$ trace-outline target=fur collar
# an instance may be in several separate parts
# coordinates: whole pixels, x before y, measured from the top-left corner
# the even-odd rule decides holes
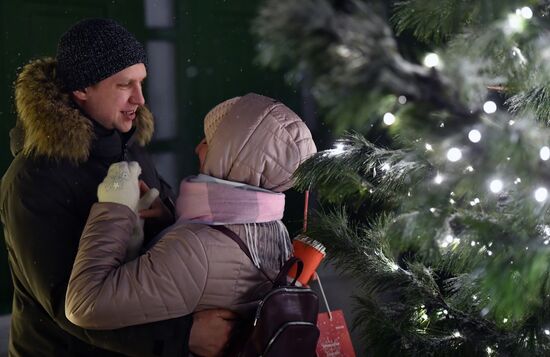
[[[56,61],[51,58],[43,58],[31,62],[24,67],[18,77],[15,84],[15,100],[19,123],[15,129],[22,131],[16,135],[23,135],[21,140],[22,146],[21,151],[26,155],[38,155],[56,159],[66,159],[75,163],[81,163],[88,160],[95,136],[93,124],[76,106],[72,101],[69,94],[61,90],[55,78]],[[145,107],[141,107],[137,110],[135,141],[142,147],[150,141],[154,130],[153,118],[151,112]]]

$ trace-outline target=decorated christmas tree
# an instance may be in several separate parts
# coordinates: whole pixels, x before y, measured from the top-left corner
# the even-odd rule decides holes
[[[308,235],[326,245],[328,257],[342,273],[353,277],[357,283],[355,328],[363,335],[369,356],[550,356],[550,224],[548,191],[550,186],[550,30],[548,1],[482,0],[411,0],[407,1],[311,0],[268,0],[261,8],[254,29],[259,38],[259,60],[267,66],[285,69],[296,84],[307,79],[323,120],[337,133],[344,133],[333,146],[308,160],[297,173],[300,188],[316,191],[322,205],[315,221],[310,223]]]

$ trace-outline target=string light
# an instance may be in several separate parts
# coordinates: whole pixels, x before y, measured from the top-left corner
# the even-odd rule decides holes
[[[440,60],[439,56],[435,53],[430,53],[426,55],[423,61],[423,62],[426,67],[432,68],[436,67],[440,64]]]
[[[514,184],[518,184],[521,183],[521,177],[520,179],[519,177],[515,179]]]
[[[546,146],[544,146],[540,149],[539,153],[540,157],[543,161],[548,161],[546,160],[550,159],[550,148]]]
[[[474,129],[469,132],[468,137],[471,142],[476,143],[480,141],[482,136],[481,135],[480,131]]]
[[[550,330],[549,329],[545,329],[544,332],[545,335],[550,335]]]
[[[492,114],[496,112],[497,110],[497,106],[495,102],[491,101],[486,101],[483,106],[483,110],[488,114]]]
[[[524,7],[520,9],[520,13],[523,18],[529,20],[527,19],[531,19],[533,17],[533,13],[530,7]]]
[[[450,149],[449,149],[447,153],[447,159],[452,162],[454,162],[459,161],[462,157],[462,153],[460,149],[454,147]]]
[[[547,199],[548,193],[547,189],[543,187],[540,187],[536,189],[534,193],[535,199],[538,202],[543,202]]]
[[[516,32],[520,32],[523,30],[524,24],[524,19],[521,15],[521,9],[519,14],[509,14],[508,17],[508,27],[507,32],[511,33]]]
[[[336,50],[339,55],[345,58],[349,58],[351,54],[351,50],[347,47],[343,45],[339,45]]]
[[[475,171],[474,170],[474,168],[470,165],[466,167],[466,171],[471,172]]]
[[[398,97],[398,103],[403,105],[406,104],[407,100],[406,96],[402,95]]]
[[[498,193],[502,190],[503,186],[503,182],[499,179],[495,179],[491,181],[489,187],[492,193]]]
[[[389,126],[395,123],[396,117],[391,113],[388,112],[384,114],[383,118],[383,122],[387,125]]]
[[[441,184],[443,181],[443,176],[438,173],[435,177],[434,180],[435,183],[437,184]]]
[[[427,143],[425,145],[426,150],[429,151],[433,151],[433,148],[431,144]]]
[[[461,240],[458,238],[456,238],[451,235],[447,235],[442,239],[438,241],[439,246],[442,248],[446,248],[452,245],[453,246],[460,244]]]

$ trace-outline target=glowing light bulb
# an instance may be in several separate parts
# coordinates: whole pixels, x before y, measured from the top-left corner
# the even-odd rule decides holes
[[[345,58],[346,58],[350,57],[351,53],[350,49],[348,47],[341,45],[339,46],[338,46],[336,50],[338,54]]]
[[[394,115],[391,113],[388,112],[384,114],[383,118],[383,122],[388,126],[394,124],[396,119]]]
[[[541,148],[539,152],[540,158],[545,161],[548,161],[546,160],[550,159],[550,148],[546,146],[545,146]]]
[[[502,190],[503,186],[503,182],[499,179],[495,179],[491,181],[490,184],[489,189],[490,187],[491,192],[495,193],[499,193]]]
[[[427,143],[425,145],[426,150],[429,151],[433,151],[433,148],[431,144]]]
[[[438,173],[434,179],[434,182],[437,184],[441,184],[443,181],[443,176]]]
[[[402,104],[406,104],[407,100],[406,96],[402,95],[398,97],[398,103],[404,105]]]
[[[459,161],[462,157],[462,153],[460,149],[454,147],[450,149],[449,149],[447,153],[447,159],[452,162],[454,162]]]
[[[543,202],[547,199],[548,193],[547,189],[543,187],[540,187],[536,189],[534,193],[535,199],[538,202]]]
[[[520,11],[520,15],[516,14],[509,14],[508,17],[508,24],[510,32],[519,32],[523,30],[524,20],[521,14],[521,9]]]
[[[533,17],[533,13],[531,9],[528,7],[522,7],[520,11],[521,16],[525,19],[531,19]]]
[[[488,114],[491,114],[496,112],[497,110],[497,106],[495,102],[491,101],[486,101],[483,106],[483,110]]]
[[[550,330],[549,329],[545,329],[544,332],[545,335],[550,335]]]
[[[468,137],[471,142],[476,143],[480,141],[482,136],[479,130],[474,129],[469,132]]]
[[[425,66],[431,68],[436,67],[440,64],[440,60],[439,56],[435,53],[430,53],[426,55],[423,62]]]

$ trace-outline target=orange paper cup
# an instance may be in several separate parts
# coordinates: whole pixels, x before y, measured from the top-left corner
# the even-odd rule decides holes
[[[325,247],[320,243],[304,235],[300,235],[293,239],[294,256],[301,259],[304,265],[302,272],[296,281],[300,282],[303,285],[307,285],[322,260],[325,256]],[[288,276],[294,279],[297,273],[297,268],[295,264],[290,270]]]

